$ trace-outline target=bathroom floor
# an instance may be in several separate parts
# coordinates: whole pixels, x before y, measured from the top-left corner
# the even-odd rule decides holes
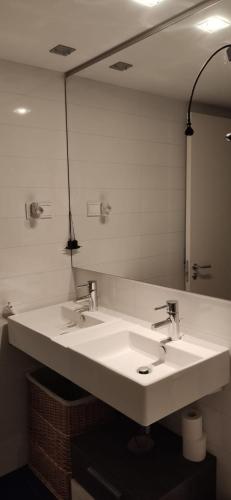
[[[18,499],[23,500],[55,500],[55,497],[47,489],[35,476],[29,469],[28,467],[24,467],[5,476],[0,479],[0,500],[14,500]]]

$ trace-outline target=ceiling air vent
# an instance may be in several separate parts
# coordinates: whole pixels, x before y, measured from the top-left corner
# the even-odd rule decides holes
[[[49,52],[52,53],[63,56],[67,56],[71,54],[73,52],[77,50],[74,48],[59,44],[51,49],[50,50]]]
[[[118,71],[125,71],[132,67],[133,67],[133,65],[125,62],[120,61],[110,66],[110,68]]]

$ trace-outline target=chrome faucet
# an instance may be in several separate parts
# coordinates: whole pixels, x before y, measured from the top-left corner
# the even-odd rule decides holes
[[[76,303],[80,305],[83,304],[83,306],[77,309],[80,313],[87,311],[94,311],[98,309],[98,304],[97,287],[97,283],[94,279],[93,281],[88,281],[87,283],[80,285],[77,286],[77,289],[85,287],[88,287],[88,294],[85,295],[81,297],[76,300]]]
[[[179,308],[178,301],[174,300],[168,300],[165,305],[158,307],[153,308],[157,311],[159,310],[166,309],[167,311],[168,316],[165,320],[152,324],[152,329],[157,329],[161,327],[166,325],[170,325],[170,335],[167,341],[176,340],[181,339],[182,337],[180,330]],[[163,343],[167,343],[164,340]]]

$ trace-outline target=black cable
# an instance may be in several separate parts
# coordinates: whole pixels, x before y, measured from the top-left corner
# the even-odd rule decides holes
[[[71,253],[71,258],[72,256],[72,251],[75,250],[79,249],[80,247],[77,240],[76,241],[75,234],[74,225],[71,207],[71,196],[70,175],[70,171],[69,148],[69,143],[68,124],[68,120],[67,97],[67,80],[64,74],[64,87],[65,115],[65,125],[66,141],[67,163],[67,168],[68,200],[68,204],[69,236],[69,240],[68,238],[66,249],[70,251]]]

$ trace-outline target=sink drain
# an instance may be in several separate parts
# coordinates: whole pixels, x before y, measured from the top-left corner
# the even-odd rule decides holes
[[[137,373],[144,375],[151,373],[152,371],[151,367],[145,366],[141,366],[143,367],[139,367],[137,370]]]

